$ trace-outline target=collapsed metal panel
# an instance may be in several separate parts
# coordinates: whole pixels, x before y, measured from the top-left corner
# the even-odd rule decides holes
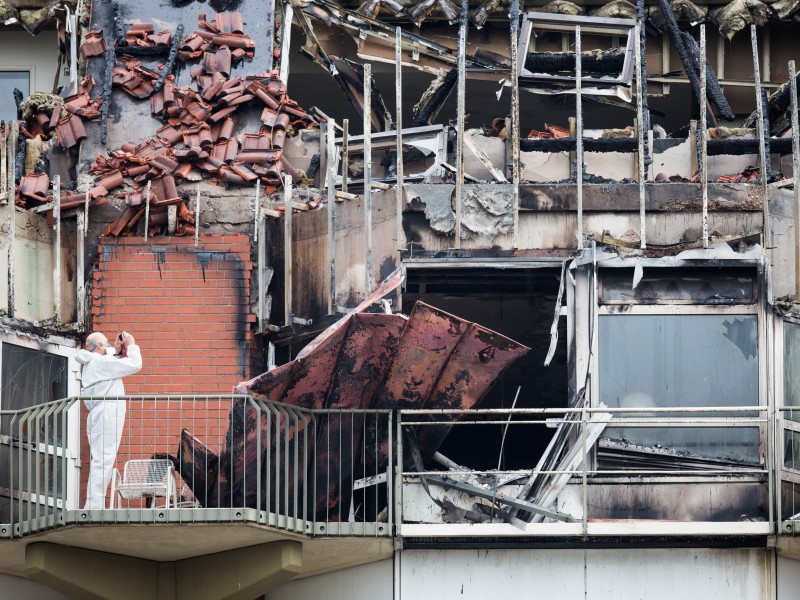
[[[475,408],[510,363],[529,349],[492,331],[418,302],[410,316],[387,314],[353,314],[311,343],[309,351],[293,361],[238,386],[236,391],[254,398],[236,400],[231,408],[225,447],[219,457],[184,429],[179,464],[183,478],[208,508],[227,505],[289,510],[290,515],[307,519],[308,515],[297,507],[307,500],[318,520],[341,521],[349,515],[354,475],[376,476],[385,471],[391,451],[388,421],[373,414],[346,412],[355,409],[424,408],[431,399],[437,407]],[[446,426],[437,429],[429,439],[437,448],[448,432]],[[368,508],[372,514],[380,513],[382,499],[377,497]],[[329,412],[300,413],[291,406],[325,409]],[[316,492],[303,482],[316,479]]]

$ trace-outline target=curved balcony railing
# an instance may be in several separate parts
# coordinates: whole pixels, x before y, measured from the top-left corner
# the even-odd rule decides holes
[[[426,410],[308,410],[247,396],[134,396],[88,400],[104,407],[125,407],[124,425],[102,509],[85,509],[91,452],[86,430],[89,411],[82,398],[68,398],[22,410],[0,412],[0,538],[15,538],[74,523],[145,523],[250,522],[302,536],[341,536],[610,535],[621,533],[680,535],[794,533],[785,522],[800,511],[800,470],[784,431],[784,410],[764,407],[662,408],[487,409],[466,411]],[[168,466],[170,486],[162,493],[141,486],[131,491],[125,467],[142,459]],[[533,442],[551,431],[544,453]]]
[[[393,413],[386,410],[308,410],[245,396],[193,396],[159,397],[140,396],[121,398],[86,399],[95,407],[124,416],[124,424],[102,510],[85,508],[92,451],[86,433],[88,410],[82,398],[68,398],[22,410],[1,412],[0,485],[6,493],[0,507],[0,537],[17,537],[72,523],[248,521],[303,535],[390,535],[393,497]],[[115,434],[114,417],[92,431],[101,443]],[[131,483],[126,467],[137,461],[143,480]]]

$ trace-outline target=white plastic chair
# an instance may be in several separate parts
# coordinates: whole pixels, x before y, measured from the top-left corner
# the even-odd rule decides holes
[[[110,508],[115,508],[115,503],[123,498],[127,500],[142,498],[150,498],[154,507],[157,498],[164,498],[165,508],[174,507],[178,504],[175,470],[171,461],[163,459],[146,459],[142,460],[131,460],[126,462],[122,479],[118,470],[114,468],[114,473],[112,478]]]

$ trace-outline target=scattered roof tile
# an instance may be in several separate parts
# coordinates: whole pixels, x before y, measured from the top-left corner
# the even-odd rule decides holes
[[[83,58],[89,58],[103,55],[107,49],[107,45],[103,37],[102,30],[92,30],[86,34],[86,35],[80,49]]]

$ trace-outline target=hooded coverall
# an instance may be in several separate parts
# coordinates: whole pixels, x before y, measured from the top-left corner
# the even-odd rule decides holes
[[[100,400],[85,399],[84,402],[89,412],[87,420],[87,433],[91,455],[90,470],[85,509],[99,509],[104,508],[107,487],[110,481],[125,422],[126,403],[125,399],[104,401]],[[134,374],[142,368],[142,360],[139,346],[134,344],[127,347],[127,358],[119,358],[113,355],[102,355],[81,349],[77,352],[76,360],[83,365],[82,376],[82,395],[92,397],[123,397],[125,393],[122,377]]]

